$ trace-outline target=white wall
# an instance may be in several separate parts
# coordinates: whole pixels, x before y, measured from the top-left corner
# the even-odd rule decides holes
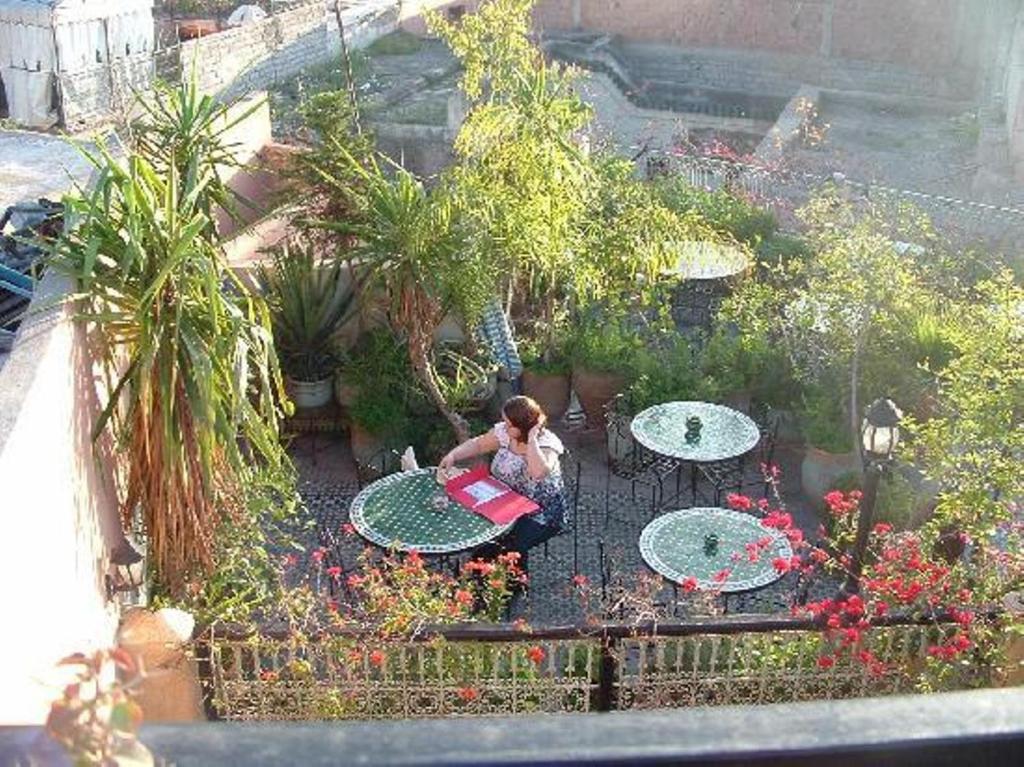
[[[96,409],[96,392],[90,366],[83,353],[84,332],[71,322],[69,310],[58,306],[27,320],[7,361],[0,371],[0,591],[3,616],[0,637],[0,724],[43,722],[61,681],[53,666],[65,655],[112,644],[118,613],[105,597],[104,576],[108,570],[108,551],[122,539],[109,472],[109,463],[96,455],[89,436]],[[45,306],[65,291],[61,279],[51,274],[41,283],[33,307]]]

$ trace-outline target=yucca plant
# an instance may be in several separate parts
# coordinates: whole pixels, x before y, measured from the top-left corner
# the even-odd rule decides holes
[[[468,425],[446,400],[432,356],[435,331],[452,309],[467,323],[474,323],[485,303],[493,294],[496,277],[494,269],[463,235],[451,197],[443,186],[429,189],[404,168],[394,167],[389,174],[373,158],[362,162],[338,142],[334,146],[338,159],[346,163],[347,173],[360,179],[355,191],[344,179],[333,175],[330,168],[317,169],[327,190],[352,202],[352,215],[349,220],[315,221],[314,226],[353,236],[356,241],[354,252],[366,269],[365,289],[385,295],[389,301],[388,318],[395,333],[406,340],[411,366],[432,403],[448,419],[460,440],[468,439]]]
[[[257,466],[291,470],[278,438],[279,404],[284,397],[266,306],[229,270],[217,237],[214,214],[217,207],[230,207],[230,193],[216,169],[231,160],[220,139],[230,124],[225,109],[198,95],[193,85],[161,90],[156,107],[149,105],[147,122],[138,127],[126,160],[116,159],[101,142],[95,151],[82,150],[95,168],[93,188],[66,199],[67,219],[74,224],[54,245],[50,264],[74,278],[78,290],[70,297],[95,344],[90,351],[106,378],[106,403],[94,426],[94,439],[109,433],[123,458],[121,504],[126,526],[141,515],[158,583],[171,593],[180,593],[187,578],[214,566],[214,533],[222,521],[242,512],[246,479]]]
[[[355,274],[340,258],[316,258],[310,245],[284,247],[271,253],[271,268],[260,265],[257,275],[271,313],[274,338],[284,372],[294,380],[308,382],[319,381],[331,376],[342,360],[336,332],[355,314],[357,308]]]

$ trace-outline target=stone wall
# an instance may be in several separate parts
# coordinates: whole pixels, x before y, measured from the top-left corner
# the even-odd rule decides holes
[[[194,70],[200,89],[227,98],[231,98],[265,86],[319,63],[328,56],[326,14],[324,2],[315,2],[269,17],[263,21],[220,32],[183,43],[181,47],[182,76],[189,77]]]
[[[261,21],[186,42],[181,45],[181,74],[188,78],[194,69],[201,89],[229,99],[260,89],[322,63],[340,52],[340,36],[333,2],[314,1],[272,16]],[[347,43],[354,48],[363,47],[396,27],[398,0],[379,1],[341,10]]]
[[[154,73],[154,59],[149,53],[145,55],[116,59],[110,65],[104,64],[84,70],[58,74],[62,126],[72,130],[83,128],[122,113],[131,108],[135,92],[148,90]]]

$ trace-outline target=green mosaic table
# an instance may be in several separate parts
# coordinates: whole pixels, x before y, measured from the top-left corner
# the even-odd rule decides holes
[[[359,534],[374,544],[403,551],[415,551],[426,554],[445,554],[467,550],[498,537],[512,525],[495,525],[484,517],[466,509],[448,496],[435,479],[436,468],[424,468],[389,475],[369,485],[358,494],[351,504],[350,519]]]
[[[680,583],[690,577],[696,578],[699,588],[718,590],[725,593],[744,591],[765,586],[777,580],[782,575],[773,565],[773,560],[780,557],[789,560],[794,553],[785,534],[761,524],[761,520],[752,515],[719,508],[698,507],[668,513],[657,518],[647,525],[641,533],[639,544],[642,559],[656,572],[673,582]],[[746,546],[764,539],[771,539],[770,543],[759,551],[757,562],[751,562]],[[717,552],[709,555],[705,551],[705,537],[712,533],[718,536]],[[728,578],[720,582],[714,580],[715,575],[726,569],[730,570]]]
[[[743,250],[733,245],[707,241],[682,241],[671,246],[674,251],[678,253],[678,257],[673,266],[666,270],[665,274],[688,280],[721,280],[741,274],[750,267],[751,261]]]
[[[636,415],[630,425],[633,436],[642,446],[660,455],[687,461],[712,462],[736,457],[753,450],[760,438],[759,429],[752,419],[742,413],[722,405],[692,401],[681,401],[653,406]],[[686,420],[692,416],[698,416],[702,423],[699,441],[689,445],[685,440]]]

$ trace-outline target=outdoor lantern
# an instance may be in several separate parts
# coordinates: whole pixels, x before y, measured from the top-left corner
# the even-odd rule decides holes
[[[110,559],[112,572],[106,576],[108,598],[113,598],[117,592],[134,592],[142,586],[145,573],[143,556],[123,537],[121,541],[111,553]]]
[[[899,424],[902,418],[902,412],[889,398],[876,399],[867,409],[861,428],[861,447],[866,461],[891,461],[899,440]]]

